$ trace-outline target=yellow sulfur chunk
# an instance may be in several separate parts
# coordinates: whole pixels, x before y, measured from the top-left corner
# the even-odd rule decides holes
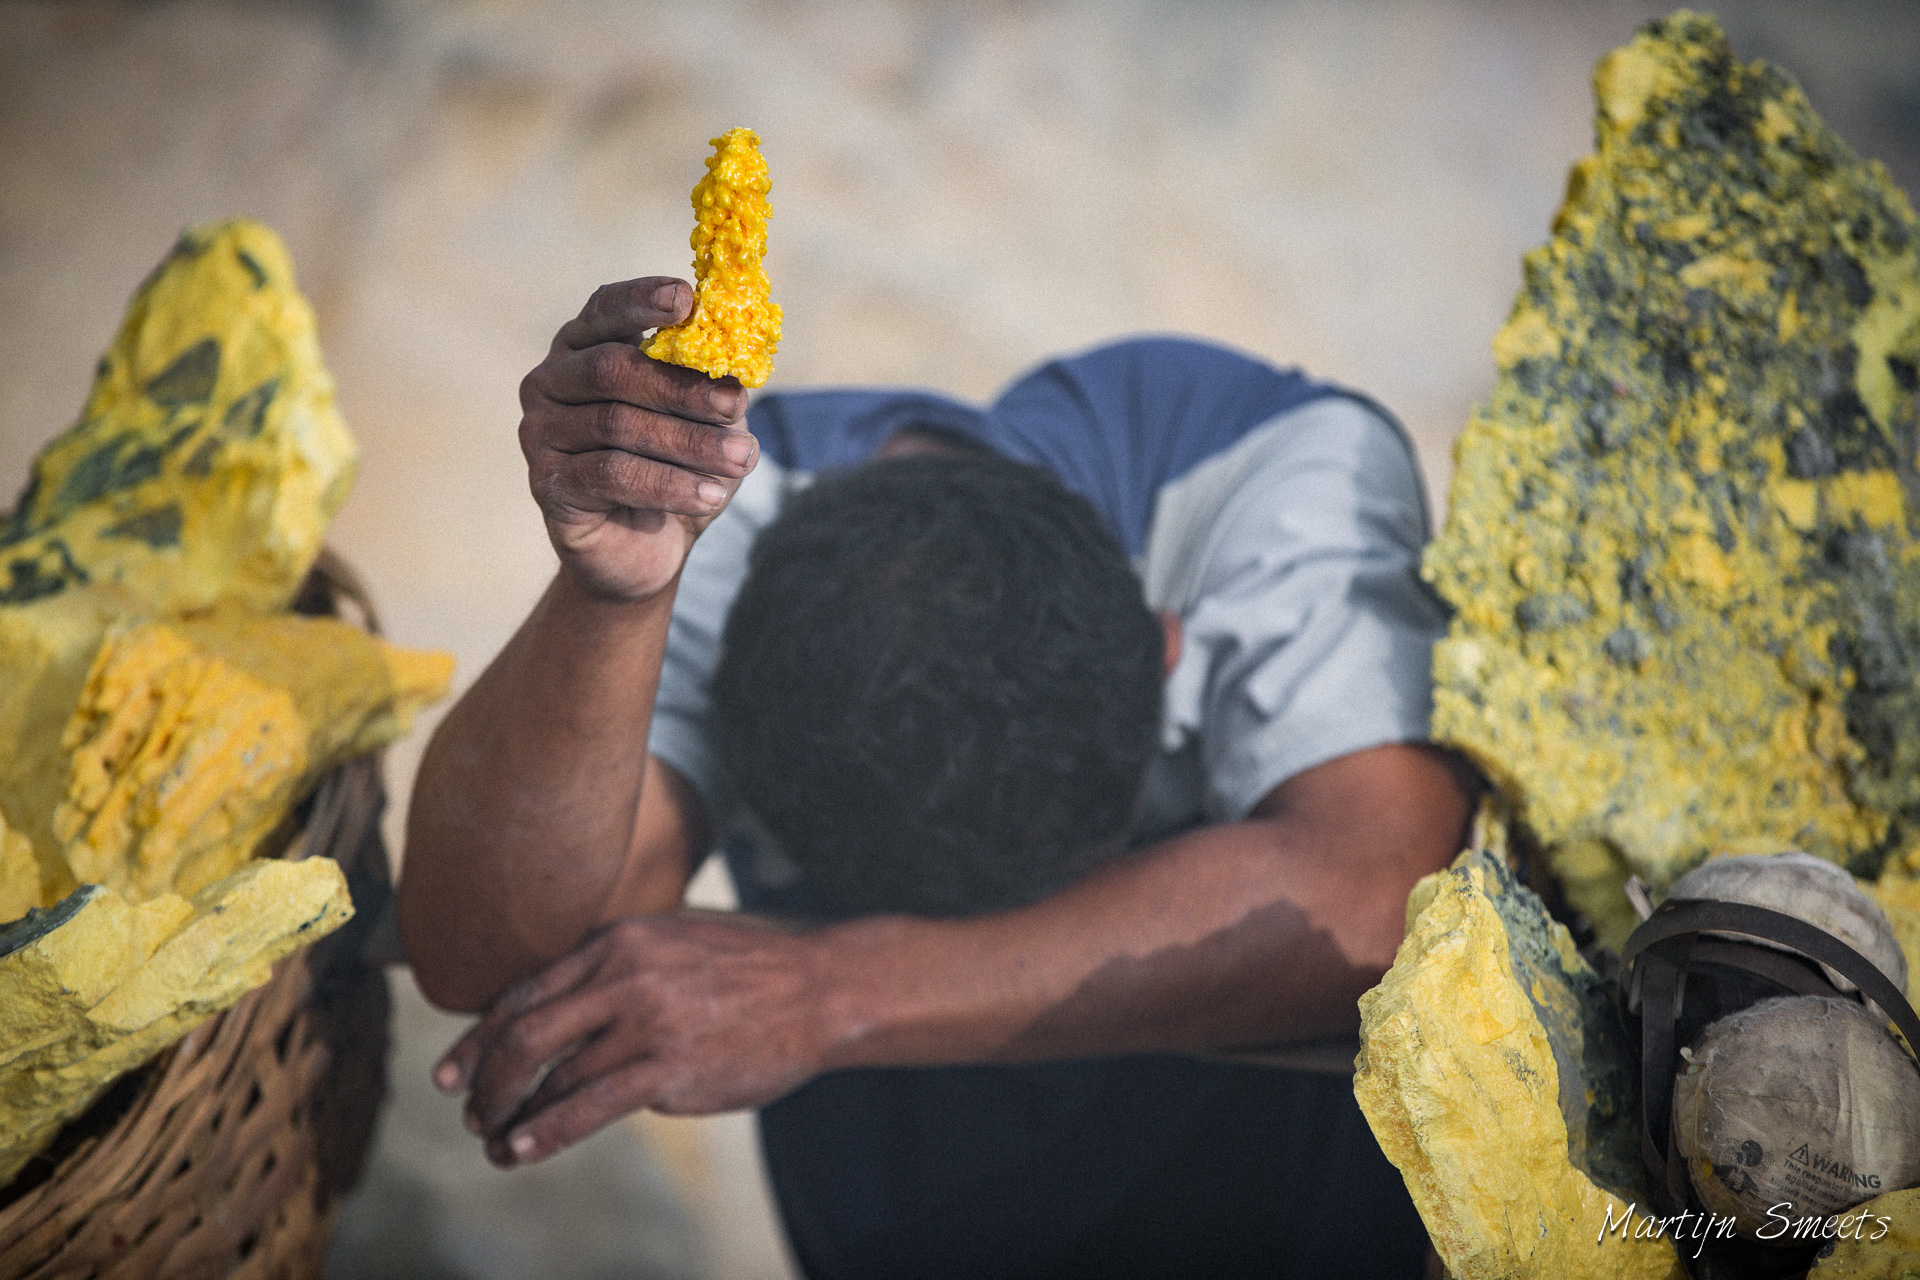
[[[279,823],[318,776],[344,760],[401,736],[417,709],[443,695],[452,670],[449,655],[398,650],[345,623],[320,618],[218,616],[189,622],[140,625],[112,637],[102,646],[61,742],[69,763],[66,788],[51,824],[76,882],[107,884],[137,902],[164,892],[188,894],[234,870]]]
[[[85,1110],[112,1082],[269,977],[273,961],[335,929],[353,914],[344,878],[332,860],[313,858],[300,861],[257,860],[188,899],[166,894],[136,907],[106,887],[86,886],[53,910],[0,931],[0,1137],[0,1186],[8,1182],[71,1118]]]
[[[1832,1251],[1817,1258],[1806,1280],[1906,1280],[1920,1273],[1920,1189],[1908,1189],[1879,1196],[1848,1211],[1846,1227],[1835,1223]]]
[[[29,843],[38,869],[38,893],[22,907],[10,897],[0,905],[0,924],[18,916],[26,907],[51,905],[71,893],[77,884],[60,852],[51,819],[67,786],[67,757],[58,747],[104,634],[131,604],[112,587],[87,586],[61,592],[25,605],[0,608],[0,818]]]
[[[1640,1206],[1632,1064],[1612,1038],[1611,990],[1576,953],[1565,929],[1550,920],[1536,897],[1514,884],[1501,856],[1473,849],[1416,888],[1408,910],[1415,915],[1389,974],[1361,1000],[1363,1048],[1356,1067],[1355,1094],[1384,1153],[1400,1170],[1440,1257],[1457,1280],[1664,1278],[1684,1275],[1671,1243],[1612,1230]]]
[[[290,260],[276,235],[260,225],[240,220],[191,228],[136,293],[118,335],[101,361],[80,421],[42,450],[11,520],[0,526],[0,605],[19,605],[91,583],[117,583],[145,613],[176,614],[233,602],[264,612],[286,607],[319,550],[326,525],[345,497],[353,471],[354,445],[333,407],[333,383],[321,360],[311,309],[295,287]]]
[[[781,308],[770,301],[770,287],[763,265],[767,242],[769,175],[754,131],[736,127],[711,141],[716,153],[705,161],[708,172],[693,189],[692,200],[697,222],[691,237],[696,275],[694,305],[687,321],[660,329],[644,351],[649,357],[704,371],[713,377],[735,376],[744,387],[759,387],[769,378],[781,328]]]
[[[1685,11],[1651,24],[1597,68],[1596,152],[1574,166],[1550,241],[1526,256],[1524,287],[1494,345],[1500,380],[1461,438],[1446,530],[1427,552],[1426,574],[1457,612],[1435,655],[1434,736],[1464,749],[1495,780],[1539,843],[1568,897],[1616,947],[1635,923],[1620,887],[1635,872],[1656,892],[1709,854],[1802,848],[1867,876],[1920,837],[1920,541],[1913,495],[1920,494],[1920,222],[1879,165],[1858,159],[1819,121],[1796,84],[1774,68],[1737,61],[1712,20]]]

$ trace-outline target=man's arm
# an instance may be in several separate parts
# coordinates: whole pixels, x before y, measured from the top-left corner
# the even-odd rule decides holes
[[[1349,1034],[1357,1025],[1356,999],[1389,967],[1403,930],[1404,900],[1416,879],[1445,865],[1463,844],[1472,785],[1440,751],[1406,744],[1368,749],[1307,770],[1277,787],[1246,821],[1208,827],[1129,855],[1031,908],[954,922],[878,916],[800,933],[692,914],[619,920],[554,965],[509,989],[444,1061],[435,1079],[446,1089],[470,1089],[469,1118],[496,1163],[540,1159],[637,1107],[692,1114],[762,1105],[824,1070],[847,1067],[1027,1061],[1117,1052],[1212,1049]]]
[[[736,383],[646,359],[635,345],[644,331],[684,317],[692,295],[684,282],[656,277],[604,287],[557,335],[545,360],[523,381],[520,438],[533,490],[561,564],[554,581],[517,634],[444,720],[425,754],[411,803],[399,909],[402,939],[424,991],[443,1007],[478,1010],[507,984],[564,955],[594,928],[623,916],[678,906],[694,858],[705,852],[704,810],[689,785],[645,752],[644,728],[651,716],[678,575],[695,537],[723,507],[757,458],[757,445],[739,424],[747,399]]]

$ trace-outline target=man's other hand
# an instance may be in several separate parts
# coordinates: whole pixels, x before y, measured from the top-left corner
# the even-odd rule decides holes
[[[742,426],[748,396],[733,378],[713,379],[698,371],[651,360],[637,346],[646,331],[684,319],[692,304],[687,283],[663,276],[603,286],[557,334],[546,357],[522,382],[519,439],[529,467],[530,486],[563,567],[588,593],[607,600],[636,601],[654,597],[675,579],[698,532],[721,511],[759,456],[756,441]]]
[[[502,1168],[542,1159],[641,1107],[672,1114],[699,1114],[758,1107],[792,1090],[822,1070],[825,1041],[819,1010],[814,944],[805,936],[744,919],[689,913],[620,919],[547,968],[504,991],[435,1069],[435,1083],[446,1092],[469,1091],[465,1122],[485,1141],[487,1157]]]

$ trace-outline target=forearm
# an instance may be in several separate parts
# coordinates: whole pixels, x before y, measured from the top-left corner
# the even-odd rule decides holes
[[[834,1066],[1037,1060],[1099,1053],[1207,1049],[1331,1036],[1358,1026],[1354,1002],[1385,970],[1376,960],[1348,954],[1266,833],[1223,826],[1134,855],[1070,891],[1027,910],[954,923],[887,917],[853,922],[830,931],[837,952]]]
[[[764,1105],[825,1070],[847,1067],[1015,1062],[1132,1052],[1208,1050],[1317,1039],[1355,1029],[1357,997],[1389,966],[1403,930],[1405,896],[1419,876],[1447,865],[1462,843],[1475,786],[1429,747],[1393,746],[1361,751],[1306,771],[1276,788],[1245,822],[1207,828],[1128,856],[1048,900],[1021,910],[958,921],[871,917],[802,932],[686,912],[621,920],[510,992],[449,1053],[435,1076],[444,1090],[472,1090],[467,1113],[498,1163],[540,1159],[634,1107],[696,1114]]]
[[[850,922],[816,934],[825,961],[830,1066],[1031,1060],[1115,1052],[1201,1050],[1325,1038],[1357,1029],[1357,1000],[1389,967],[1402,932],[1405,897],[1418,877],[1445,865],[1461,847],[1469,793],[1436,757],[1405,746],[1354,757],[1340,768],[1371,779],[1382,792],[1371,812],[1317,804],[1312,796],[1284,796],[1251,821],[1210,827],[1130,855],[1061,894],[1023,910],[948,923],[892,917]]]
[[[648,772],[643,729],[650,721],[673,598],[672,589],[643,602],[617,602],[591,596],[563,570],[512,640],[443,721],[423,758],[411,803],[400,902],[401,935],[424,989],[438,1004],[476,1008],[503,987],[567,950],[618,907],[627,912],[665,910],[677,905],[687,872],[684,849],[647,847],[637,830]]]

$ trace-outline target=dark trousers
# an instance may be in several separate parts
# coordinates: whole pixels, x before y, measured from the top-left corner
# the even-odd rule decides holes
[[[794,1250],[809,1280],[1006,1280],[1023,1277],[1099,1280],[1156,1277],[1418,1280],[1427,1238],[1397,1171],[1385,1160],[1358,1109],[1348,1078],[1162,1056],[1141,1056],[1033,1066],[862,1070],[831,1073],[761,1111],[761,1136],[778,1203]]]

